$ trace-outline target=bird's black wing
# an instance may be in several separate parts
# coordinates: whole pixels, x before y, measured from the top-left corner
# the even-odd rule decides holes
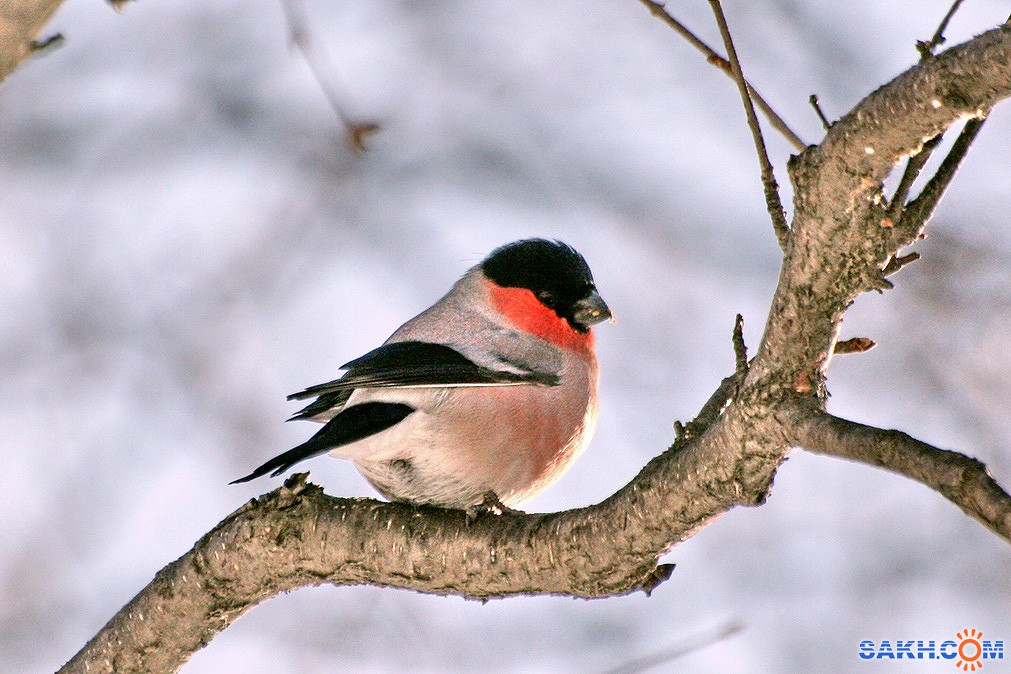
[[[312,419],[318,415],[332,410],[337,411],[343,407],[349,398],[353,389],[341,389],[334,392],[321,394],[318,399],[314,401],[289,418],[288,421],[307,419]]]
[[[495,369],[477,364],[455,349],[442,344],[414,341],[405,341],[386,344],[341,367],[349,371],[339,379],[311,387],[288,396],[289,400],[346,393],[356,388],[369,388],[535,384],[553,386],[558,384],[558,377],[555,373],[539,372],[508,360],[502,359],[503,369]],[[339,397],[333,399],[338,405],[342,402]]]
[[[331,449],[357,441],[391,427],[401,421],[416,410],[412,406],[400,403],[374,402],[365,402],[345,409],[327,423],[311,438],[306,442],[277,456],[254,470],[251,474],[233,481],[231,484],[246,482],[270,472],[274,476],[281,474],[297,462],[325,453]]]
[[[386,344],[342,366],[349,371],[341,378],[288,396],[289,400],[319,396],[316,400],[291,418],[296,419],[310,418],[334,408],[340,410],[310,440],[268,461],[248,475],[233,482],[245,482],[271,472],[275,477],[297,462],[364,438],[394,426],[415,411],[414,407],[403,403],[371,401],[344,407],[353,389],[366,387],[491,386],[529,384],[553,386],[560,380],[556,374],[535,371],[505,356],[498,358],[502,370],[479,365],[451,347],[439,344],[414,341]]]

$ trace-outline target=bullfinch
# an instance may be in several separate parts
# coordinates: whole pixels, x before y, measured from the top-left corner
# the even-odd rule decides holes
[[[585,258],[564,242],[532,239],[505,244],[463,275],[443,298],[396,330],[383,345],[343,366],[344,376],[288,396],[289,400],[316,399],[292,417],[325,423],[307,442],[273,458],[236,482],[246,482],[270,472],[275,477],[302,460],[325,453],[350,460],[378,491],[391,500],[469,510],[487,503],[490,496],[505,506],[516,506],[537,494],[567,471],[589,442],[596,428],[598,367],[591,327],[612,315],[598,292]]]

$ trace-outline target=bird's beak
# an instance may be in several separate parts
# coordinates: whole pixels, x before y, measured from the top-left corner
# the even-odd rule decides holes
[[[595,289],[587,296],[577,301],[574,306],[573,317],[576,323],[587,328],[608,319],[612,319],[611,311]]]

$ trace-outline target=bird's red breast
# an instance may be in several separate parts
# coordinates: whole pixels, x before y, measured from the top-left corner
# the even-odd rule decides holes
[[[534,293],[529,289],[516,287],[504,287],[487,280],[492,305],[516,328],[545,340],[565,349],[584,352],[592,351],[594,344],[593,334],[589,331],[584,333],[576,330],[564,319],[560,317],[551,309],[538,300]]]

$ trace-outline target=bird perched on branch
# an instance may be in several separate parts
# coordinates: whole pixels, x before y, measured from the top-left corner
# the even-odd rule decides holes
[[[492,499],[511,507],[531,498],[560,477],[586,447],[596,427],[598,369],[591,327],[612,315],[597,291],[586,260],[568,244],[533,238],[501,246],[468,272],[435,304],[397,329],[383,345],[343,366],[343,377],[288,395],[288,399],[317,399],[292,417],[326,423],[310,440],[268,461],[237,482],[245,482],[270,472],[275,477],[300,461],[324,453],[351,460],[375,489],[392,500],[470,510]]]

